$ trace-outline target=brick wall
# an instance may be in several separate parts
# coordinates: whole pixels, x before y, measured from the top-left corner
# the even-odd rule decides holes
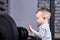
[[[55,3],[55,32],[59,32],[60,34],[60,0],[56,0]]]

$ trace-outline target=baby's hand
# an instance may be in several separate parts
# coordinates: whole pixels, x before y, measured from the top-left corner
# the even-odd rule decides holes
[[[29,23],[28,26],[31,33],[32,31],[33,30],[31,25]]]

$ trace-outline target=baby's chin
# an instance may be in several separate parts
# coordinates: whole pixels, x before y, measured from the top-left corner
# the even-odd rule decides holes
[[[39,27],[41,24],[38,24]]]
[[[38,23],[38,25],[42,25],[44,23]]]

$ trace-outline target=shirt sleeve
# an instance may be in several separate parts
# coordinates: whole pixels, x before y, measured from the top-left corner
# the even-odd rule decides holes
[[[45,34],[46,30],[47,29],[41,28],[40,29],[38,32],[35,30],[34,29],[32,30],[33,34],[36,34],[34,35],[40,38],[43,38]]]

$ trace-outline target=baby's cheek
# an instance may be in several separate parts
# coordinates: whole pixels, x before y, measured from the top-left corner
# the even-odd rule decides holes
[[[40,25],[43,21],[44,20],[39,20]]]

